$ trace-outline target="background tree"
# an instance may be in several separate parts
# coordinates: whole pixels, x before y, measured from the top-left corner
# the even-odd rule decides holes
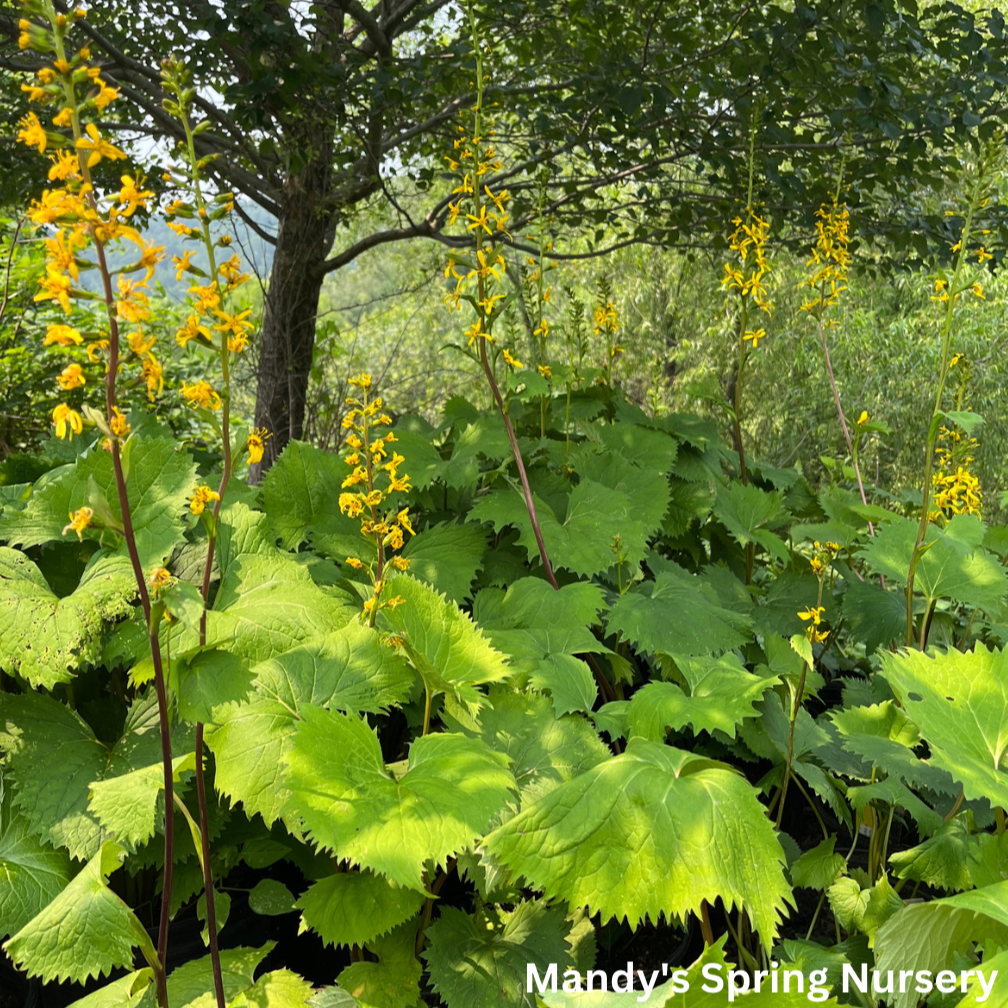
[[[551,169],[544,210],[557,232],[582,238],[576,251],[557,243],[558,255],[598,254],[606,243],[717,244],[744,186],[750,131],[755,129],[760,195],[775,222],[806,217],[835,181],[842,160],[863,234],[885,234],[890,247],[920,258],[946,236],[947,221],[918,203],[918,193],[940,185],[956,147],[972,131],[985,135],[1003,114],[1006,44],[1001,14],[976,17],[956,5],[901,2],[724,5],[705,0],[672,6],[653,0],[629,9],[605,0],[550,0],[541,5],[475,3],[488,56],[502,169],[495,183],[510,190],[517,243],[536,208],[537,176],[545,164]],[[277,2],[154,2],[143,7],[111,2],[93,10],[92,42],[137,118],[111,125],[127,136],[176,137],[176,126],[163,110],[158,63],[169,50],[184,53],[200,85],[199,103],[214,125],[198,139],[220,186],[242,195],[276,218],[275,231],[246,205],[247,224],[275,248],[263,319],[255,423],[273,430],[264,469],[291,438],[301,437],[321,284],[368,248],[422,236],[456,244],[467,239],[445,233],[450,195],[438,179],[458,111],[472,100],[469,45],[459,9],[445,0],[384,0],[369,7],[356,0],[326,0],[304,7]],[[358,214],[381,205],[385,224],[345,241]],[[24,69],[13,42],[5,52],[7,67]],[[5,16],[14,40],[16,11],[8,2]]]

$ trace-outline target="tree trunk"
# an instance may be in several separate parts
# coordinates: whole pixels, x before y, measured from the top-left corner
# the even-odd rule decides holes
[[[268,285],[262,328],[254,425],[267,429],[271,436],[266,440],[263,460],[250,471],[250,480],[256,484],[290,440],[302,437],[319,298],[324,276],[323,265],[334,238],[335,218],[327,200],[333,158],[320,130],[300,149],[308,153],[308,160],[299,171],[291,173],[286,180],[272,268]]]

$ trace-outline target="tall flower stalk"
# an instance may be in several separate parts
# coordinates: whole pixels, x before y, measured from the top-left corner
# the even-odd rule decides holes
[[[104,409],[84,408],[85,417],[105,436],[104,447],[110,452],[121,518],[118,530],[125,543],[144,617],[153,667],[158,710],[165,799],[163,884],[156,956],[152,962],[159,1005],[167,1008],[166,968],[174,854],[173,815],[174,798],[169,709],[159,635],[165,605],[160,596],[166,584],[162,567],[154,568],[149,577],[143,569],[134,532],[123,455],[131,429],[117,403],[117,381],[124,366],[134,368],[153,399],[164,387],[160,364],[153,352],[155,338],[144,331],[150,315],[146,285],[164,250],[149,246],[129,222],[130,216],[153,196],[126,175],[120,193],[98,197],[90,171],[103,160],[125,160],[126,154],[103,137],[94,122],[83,122],[86,115],[101,111],[119,95],[101,76],[86,47],[68,55],[68,33],[84,12],[58,13],[51,0],[26,0],[19,44],[53,57],[38,73],[39,84],[26,86],[34,103],[61,106],[51,123],[60,131],[44,128],[34,111],[22,120],[18,139],[42,152],[51,151],[50,181],[62,184],[45,192],[28,213],[34,224],[54,226],[56,235],[47,240],[47,266],[36,300],[56,300],[70,317],[74,300],[96,297],[75,286],[81,267],[97,268],[109,331],[88,341],[87,356],[90,363],[105,362]],[[119,271],[115,290],[106,252],[107,245],[125,240],[139,248],[139,259]],[[82,433],[85,419],[64,402],[52,414],[59,437]],[[84,341],[77,327],[52,326],[45,342],[75,346]],[[88,382],[83,364],[68,366],[59,384],[68,390]],[[94,509],[81,508],[64,531],[79,532],[91,522]],[[123,350],[120,321],[133,328]],[[144,270],[144,280],[133,280],[130,275]],[[85,258],[88,249],[93,250],[94,260]]]
[[[976,258],[981,266],[991,255],[982,245],[976,249],[969,248],[974,235],[974,221],[987,205],[994,192],[994,184],[1003,159],[1003,138],[998,137],[984,146],[976,163],[959,238],[952,248],[955,258],[951,276],[939,269],[931,299],[943,308],[940,336],[938,379],[926,443],[924,474],[922,484],[922,502],[917,534],[910,560],[906,597],[906,645],[911,646],[914,640],[913,594],[916,572],[926,546],[925,541],[932,508],[936,446],[942,424],[944,395],[952,360],[951,338],[956,307],[962,295],[968,292],[977,297],[983,297],[982,285],[969,271],[969,258]],[[922,649],[926,642],[926,619],[922,623],[920,644]]]
[[[770,315],[773,308],[766,286],[766,278],[771,268],[765,254],[765,243],[770,231],[767,221],[756,212],[753,205],[756,127],[754,122],[750,137],[747,195],[744,216],[738,214],[732,221],[734,230],[729,239],[729,248],[734,254],[733,260],[726,263],[721,286],[729,292],[736,291],[740,302],[738,330],[738,355],[734,388],[733,419],[734,435],[738,452],[740,473],[743,484],[748,484],[748,475],[741,424],[745,365],[750,351],[758,348],[759,341],[765,337],[765,330],[757,325],[752,315],[754,308]]]

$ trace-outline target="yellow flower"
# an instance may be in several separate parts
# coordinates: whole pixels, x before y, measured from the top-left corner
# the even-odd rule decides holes
[[[118,437],[123,437],[128,434],[130,430],[130,426],[125,417],[118,407],[113,406],[113,416],[110,425],[111,432]]]
[[[29,113],[21,119],[19,124],[21,128],[15,137],[18,141],[30,146],[36,147],[39,153],[44,153],[47,147],[48,139],[46,132],[34,111]]]
[[[173,256],[172,262],[176,267],[176,280],[181,281],[183,273],[191,270],[191,258],[194,253],[192,250],[188,250],[183,253],[182,257],[177,256]]]
[[[52,166],[47,173],[50,181],[80,178],[80,163],[77,154],[68,150],[61,150],[51,154]]]
[[[120,275],[117,283],[119,296],[116,305],[118,317],[131,324],[135,324],[150,318],[149,299],[144,289],[146,281],[132,282],[126,276]]]
[[[821,606],[817,606],[798,611],[797,615],[804,621],[810,624],[806,627],[806,635],[811,643],[822,643],[828,636],[828,631],[818,631],[821,621],[821,617],[825,607]]]
[[[86,125],[87,137],[82,137],[76,141],[77,150],[89,151],[87,163],[89,168],[94,167],[104,158],[112,160],[126,159],[127,155],[121,150],[110,143],[102,139],[98,129],[92,122]]]
[[[218,307],[220,303],[220,293],[215,285],[207,285],[205,286],[193,285],[187,291],[195,297],[195,308],[202,315],[207,314]]]
[[[118,201],[121,205],[125,205],[124,216],[131,216],[137,208],[147,209],[147,201],[153,196],[153,192],[146,190],[139,190],[133,177],[128,175],[121,176],[122,187],[118,195]]]
[[[58,438],[63,439],[69,436],[72,440],[73,434],[80,434],[83,429],[82,417],[78,413],[65,404],[60,404],[53,411],[52,415]]]
[[[68,364],[57,380],[60,387],[64,390],[71,390],[83,386],[86,381],[81,366],[76,363]]]
[[[119,96],[119,89],[112,87],[97,77],[94,82],[100,86],[99,93],[92,98],[97,108],[102,111],[113,101]]]
[[[395,568],[401,571],[405,571],[409,569],[410,563],[409,559],[408,559],[398,555],[392,558],[392,563]]]
[[[214,410],[220,409],[222,404],[220,396],[208,382],[201,380],[190,385],[184,382],[181,390],[183,397],[187,399],[191,405]]]
[[[202,337],[210,342],[211,336],[209,329],[204,326],[200,325],[200,319],[199,315],[195,313],[191,313],[188,317],[185,326],[177,331],[176,336],[176,340],[181,346],[185,346],[189,340]]]
[[[83,338],[77,329],[67,325],[61,324],[53,324],[48,327],[46,336],[44,340],[44,346],[49,346],[55,344],[65,347],[82,344]]]
[[[243,340],[243,349],[247,342],[247,333],[252,327],[252,323],[248,321],[248,317],[251,313],[251,308],[234,315],[216,309],[214,313],[222,322],[212,327],[217,331],[228,333],[235,339]]]
[[[982,245],[976,252],[975,254],[981,264],[988,260],[992,259],[993,255],[985,250],[985,249]]]
[[[362,373],[355,377],[348,379],[348,383],[363,390],[370,389],[372,384],[372,378],[370,374],[361,372]]]
[[[744,335],[744,340],[751,341],[753,350],[757,348],[759,340],[764,338],[766,334],[764,329],[761,328],[756,330],[747,330]]]
[[[40,291],[34,296],[33,301],[56,300],[63,308],[64,312],[69,313],[70,309],[71,279],[59,272],[51,266],[47,266],[46,277],[39,283]]]
[[[396,519],[397,524],[408,531],[410,535],[416,535],[411,524],[407,507],[398,512]]]
[[[364,565],[362,561],[358,558],[354,557],[347,557],[345,562],[349,565],[356,570],[361,570]]]
[[[213,501],[220,501],[220,494],[214,491],[207,484],[202,484],[197,487],[190,500],[190,510],[194,515],[198,515],[202,514],[207,504]]]
[[[351,493],[340,493],[338,500],[338,504],[341,512],[351,518],[355,518],[359,516],[364,508],[359,494]]]
[[[549,365],[538,365],[538,371],[541,376],[547,380],[552,379],[552,373],[551,369]]]
[[[94,513],[92,508],[85,506],[79,509],[75,512],[69,513],[70,522],[62,529],[62,534],[66,535],[68,531],[74,531],[77,535],[78,539],[82,540],[82,533],[90,524]]]
[[[247,441],[246,448],[248,452],[247,464],[251,465],[260,462],[264,453],[264,443],[271,435],[266,428],[254,428],[249,435]]]
[[[150,572],[149,579],[150,586],[153,590],[158,591],[168,586],[172,579],[171,573],[166,569],[162,567],[157,567]]]
[[[127,337],[128,342],[131,349],[137,356],[143,356],[149,353],[157,341],[155,336],[145,336],[143,332],[138,330],[129,333]]]
[[[866,425],[869,421],[869,415],[867,411],[863,410],[858,418],[857,422],[857,426],[862,426]]]
[[[163,392],[164,384],[162,366],[153,356],[149,355],[143,359],[142,370],[142,376],[146,383],[150,402]]]

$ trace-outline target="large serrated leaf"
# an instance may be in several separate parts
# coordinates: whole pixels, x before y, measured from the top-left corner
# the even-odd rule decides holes
[[[518,785],[522,805],[529,804],[606,759],[611,755],[588,721],[577,715],[556,716],[549,701],[545,697],[532,693],[525,695],[494,687],[489,694],[490,706],[481,711],[475,728],[459,724],[457,730],[482,738],[492,750],[506,754],[513,762],[512,771]]]
[[[490,855],[549,896],[567,899],[573,907],[586,905],[605,919],[625,917],[632,928],[646,916],[652,919],[698,911],[703,900],[713,902],[719,895],[727,906],[743,904],[767,946],[773,941],[790,891],[783,874],[784,854],[752,786],[725,766],[644,739],[633,739],[624,752],[560,786],[490,834],[483,843]]]
[[[961,785],[967,800],[987,800],[996,805],[1008,806],[1008,766],[1004,763],[1008,748],[1008,660],[1003,652],[988,650],[978,643],[972,653],[952,651],[929,656],[917,651],[883,655],[883,674],[901,700],[907,715],[919,729],[931,749],[929,763],[946,771]]]
[[[268,473],[263,483],[262,496],[270,530],[284,548],[296,550],[303,542],[310,541],[335,559],[342,560],[348,552],[354,553],[363,544],[358,523],[341,514],[338,504],[342,481],[349,471],[338,456],[301,441],[290,441]]]
[[[516,787],[505,756],[490,750],[483,742],[457,734],[426,735],[411,744],[408,770],[399,780],[387,772],[376,733],[362,720],[313,707],[307,708],[287,757],[286,785],[291,791],[287,809],[301,819],[316,846],[381,874],[408,888],[423,889],[424,861],[444,862],[447,856],[467,847],[483,833],[491,819],[506,805]],[[332,753],[341,753],[341,760],[333,762]]]
[[[1003,881],[992,886],[929,902],[908,905],[886,921],[875,934],[875,947],[878,970],[929,970],[933,973],[952,967],[955,954],[971,952],[974,942],[983,941],[993,943],[993,947],[1008,945],[1008,881]],[[910,1008],[917,1003],[918,997],[910,988],[904,993],[894,992],[889,1003],[892,1008]]]
[[[163,438],[144,438],[134,434],[123,448],[124,465],[128,470],[127,487],[137,548],[143,570],[161,564],[181,540],[185,529],[184,514],[187,500],[193,489],[197,467],[188,454],[180,451],[175,441]],[[122,523],[111,458],[108,452],[92,449],[57,479],[47,482],[33,493],[24,510],[4,513],[0,529],[0,536],[12,544],[27,547],[61,539],[68,514],[90,504],[92,492],[97,492],[107,500],[114,519]],[[84,532],[86,537],[100,539],[102,530],[96,527]],[[125,555],[124,544],[119,551]]]
[[[731,653],[717,658],[680,659],[678,666],[686,685],[686,690],[673,683],[653,681],[634,693],[628,711],[628,738],[637,736],[663,742],[669,728],[677,732],[689,724],[695,732],[720,730],[734,738],[737,726],[746,718],[756,714],[753,704],[761,699],[765,692],[779,682],[779,676],[761,677],[745,669],[736,654]]]
[[[421,1005],[419,986],[422,970],[414,952],[418,922],[410,922],[401,926],[389,934],[375,939],[366,946],[377,958],[378,962],[368,961],[354,962],[337,976],[338,986],[350,994],[358,1008],[413,1008]]]
[[[409,540],[402,552],[403,557],[410,561],[410,573],[461,605],[471,594],[471,584],[483,563],[483,555],[487,545],[486,536],[480,525],[472,524],[442,523],[427,529]]]
[[[388,598],[398,596],[404,601],[399,606],[382,610],[381,619],[384,628],[402,639],[413,662],[421,676],[437,682],[438,690],[451,691],[471,708],[479,708],[482,695],[475,689],[478,685],[501,681],[514,674],[502,655],[493,648],[473,621],[452,602],[429,586],[408,576],[398,576],[388,579]]]
[[[57,682],[70,682],[81,662],[97,660],[101,647],[101,635],[107,623],[121,619],[133,610],[130,601],[138,590],[128,558],[97,553],[86,569],[76,590],[69,596],[58,598],[51,590],[36,565],[20,552],[0,546],[0,667],[11,674],[20,673],[33,685],[51,689]]]
[[[570,926],[561,907],[549,907],[542,901],[524,901],[512,912],[492,916],[485,926],[478,927],[471,916],[454,908],[444,908],[439,919],[427,932],[428,943],[424,955],[433,988],[447,1005],[487,1008],[517,1008],[522,1002],[529,963],[544,973],[553,962],[561,972],[571,966],[573,958],[565,942]]]
[[[747,616],[721,607],[713,588],[671,563],[659,571],[654,581],[636,586],[617,600],[606,617],[607,632],[620,634],[644,652],[662,652],[683,657],[717,653],[739,646],[748,639],[751,624]]]
[[[132,964],[134,947],[139,946],[151,962],[157,958],[150,938],[130,908],[107,887],[107,876],[119,867],[124,851],[108,840],[81,871],[52,902],[5,943],[3,947],[13,962],[32,976],[39,976],[44,981],[70,979],[79,982],[110,972],[114,968]]]
[[[122,736],[111,749],[99,741],[88,724],[77,713],[50,697],[36,693],[19,695],[0,693],[0,747],[6,752],[10,776],[17,785],[16,801],[34,831],[56,847],[65,847],[75,859],[94,857],[105,837],[99,821],[88,808],[88,795],[93,782],[119,777],[138,769],[154,766],[160,774],[161,752],[156,698],[153,690],[133,703],[127,717]],[[183,754],[192,744],[191,735],[177,730],[173,741]]]
[[[414,915],[424,903],[425,895],[415,890],[403,888],[383,877],[365,870],[360,872],[340,872],[313,883],[294,905],[302,911],[301,930],[312,929],[328,944],[345,945],[362,945],[388,932]]]
[[[42,910],[69,882],[73,874],[70,860],[65,851],[55,849],[30,834],[26,818],[12,809],[9,795],[5,794],[0,805],[0,939],[18,931]]]
[[[931,887],[952,892],[967,890],[974,886],[970,869],[970,856],[975,847],[966,825],[965,816],[959,816],[943,823],[936,833],[915,847],[894,853],[888,858],[898,878],[927,883]]]
[[[326,637],[315,639],[253,667],[252,696],[240,703],[228,703],[214,710],[215,727],[207,733],[207,740],[216,760],[216,787],[233,800],[241,801],[248,815],[261,814],[267,825],[272,825],[289,795],[283,783],[283,762],[304,706],[330,706],[353,712],[378,712],[407,697],[416,678],[404,661],[382,642],[378,634],[355,620]]]

